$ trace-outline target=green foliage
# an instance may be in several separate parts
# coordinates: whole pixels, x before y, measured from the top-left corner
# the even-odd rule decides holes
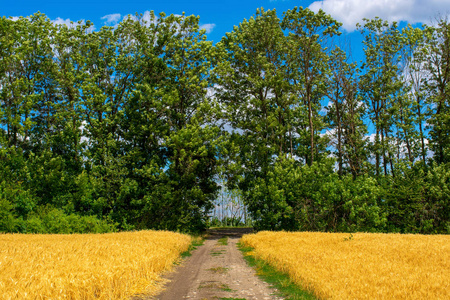
[[[54,208],[50,206],[41,207],[35,212],[29,213],[25,219],[17,217],[14,211],[14,205],[4,198],[0,198],[0,232],[8,233],[12,232],[31,233],[103,233],[116,231],[116,226],[107,220],[100,220],[93,216],[82,216],[74,214],[65,214],[62,210]]]
[[[403,170],[399,175],[384,183],[385,187],[384,199],[386,200],[385,209],[388,214],[388,222],[389,226],[388,231],[396,231],[404,233],[412,232],[415,233],[448,233],[448,220],[449,186],[450,174],[448,165],[438,165],[434,164],[426,171],[418,166],[399,165],[399,169]]]
[[[341,25],[324,12],[295,7],[283,13],[281,20],[275,10],[258,9],[252,18],[244,20],[215,45],[207,40],[196,16],[180,16],[150,13],[148,21],[140,15],[124,20],[116,27],[105,27],[95,30],[91,22],[56,26],[41,12],[14,21],[2,16],[0,25],[0,232],[98,232],[152,228],[182,231],[200,231],[210,224],[229,223],[239,225],[235,215],[222,215],[221,220],[209,218],[221,186],[240,195],[258,229],[341,231],[382,231],[432,233],[450,232],[449,111],[449,24],[444,18],[432,27],[399,29],[397,24],[375,18],[358,27],[363,36],[365,59],[361,66],[348,60],[349,54],[334,45]],[[367,130],[374,125],[374,139],[367,138]]]
[[[113,230],[117,223],[120,229],[158,228],[184,231],[199,230],[205,227],[208,212],[218,189],[213,179],[216,172],[218,144],[218,129],[206,124],[212,121],[213,107],[206,97],[206,88],[211,85],[209,78],[213,43],[206,41],[205,32],[200,30],[198,16],[150,15],[150,22],[145,22],[142,16],[125,20],[116,28],[104,27],[97,31],[92,31],[92,22],[70,26],[52,24],[46,16],[38,13],[28,18],[21,18],[17,21],[1,18],[2,41],[6,37],[0,48],[2,66],[0,78],[2,108],[0,112],[1,127],[2,187],[2,224],[12,224],[7,231],[54,232],[76,232]],[[10,221],[24,219],[20,226]]]
[[[371,20],[365,19],[364,27],[358,24],[359,31],[364,35],[364,43],[365,60],[362,67],[365,72],[362,76],[360,84],[362,95],[368,109],[368,114],[372,122],[375,126],[375,139],[373,143],[373,148],[375,156],[375,170],[377,176],[381,174],[381,168],[384,172],[384,176],[388,174],[388,167],[391,166],[391,172],[394,172],[393,156],[395,151],[392,146],[394,138],[391,136],[399,111],[397,104],[402,99],[404,91],[404,86],[400,76],[401,69],[399,67],[401,58],[402,36],[399,30],[396,22],[390,23],[377,17]]]
[[[448,163],[450,160],[450,103],[449,99],[450,73],[449,69],[450,53],[450,25],[447,19],[440,19],[434,27],[428,28],[426,35],[426,43],[424,47],[426,55],[424,60],[428,62],[425,68],[428,76],[423,79],[425,87],[425,92],[430,93],[427,102],[429,103],[428,110],[429,117],[427,121],[429,125],[431,141],[431,148],[434,152],[434,160],[438,163]]]
[[[341,176],[346,172],[350,172],[354,178],[367,172],[367,168],[365,164],[368,155],[367,146],[367,141],[363,138],[367,133],[367,125],[362,121],[367,107],[360,102],[358,87],[359,71],[356,67],[356,63],[349,63],[346,53],[337,46],[331,51],[330,60],[330,69],[331,73],[328,78],[328,91],[327,96],[330,101],[327,110],[326,120],[329,122],[332,143],[331,144],[335,149],[334,153],[337,158],[339,176]]]
[[[282,230],[336,231],[382,231],[386,223],[386,217],[379,204],[381,190],[376,181],[368,176],[362,176],[355,180],[351,175],[340,178],[333,169],[334,161],[330,160],[320,163],[315,163],[311,166],[300,166],[292,160],[284,160],[275,164],[273,171],[269,172],[266,180],[259,180],[252,191],[247,194],[247,198],[249,209],[255,220],[255,227],[259,229]]]
[[[105,220],[100,220],[93,216],[81,216],[73,214],[65,214],[62,210],[53,208],[49,206],[45,206],[40,208],[37,213],[30,214],[26,220],[22,224],[24,233],[64,233],[68,234],[73,233],[103,233],[116,231],[116,226]]]
[[[19,221],[13,211],[14,206],[9,201],[2,197],[1,199],[0,197],[0,232],[16,232],[18,228],[17,229]]]
[[[307,162],[310,166],[316,160],[314,156],[319,156],[319,151],[323,151],[325,140],[318,137],[315,133],[321,131],[325,126],[322,116],[319,113],[321,106],[320,101],[326,93],[326,76],[330,72],[329,63],[329,57],[326,51],[326,41],[335,35],[340,35],[339,28],[342,25],[321,9],[316,13],[306,8],[296,7],[285,12],[281,25],[282,29],[288,31],[287,42],[289,46],[287,50],[287,63],[294,75],[292,88],[295,96],[299,98],[304,106],[304,110],[308,112],[307,117],[308,122],[303,121],[303,130],[302,135],[307,135],[309,132],[309,153],[304,154]]]
[[[422,227],[424,232],[436,233],[443,232],[450,233],[450,221],[448,217],[450,214],[450,163],[438,165],[436,163],[428,172],[426,177],[428,202],[426,209],[424,212],[426,218],[427,224]]]

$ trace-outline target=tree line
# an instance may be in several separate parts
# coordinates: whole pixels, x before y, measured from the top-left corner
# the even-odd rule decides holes
[[[239,191],[257,229],[437,233],[450,233],[450,105],[449,101],[450,55],[449,23],[442,17],[432,26],[403,26],[375,18],[356,25],[363,38],[364,59],[360,63],[352,60],[350,46],[339,37],[341,24],[323,11],[313,12],[306,8],[296,7],[278,16],[275,10],[258,9],[254,16],[244,20],[215,44],[208,40],[196,16],[156,14],[128,16],[119,25],[93,30],[92,22],[57,25],[40,13],[14,20],[4,17],[0,21],[0,232],[100,232],[149,228],[188,231],[200,230],[205,227],[224,178],[228,189]]]

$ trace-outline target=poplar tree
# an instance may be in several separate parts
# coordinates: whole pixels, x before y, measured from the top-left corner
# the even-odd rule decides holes
[[[403,85],[399,75],[400,51],[402,44],[402,37],[396,22],[389,23],[378,18],[370,20],[365,19],[365,24],[362,26],[358,24],[357,26],[360,32],[364,35],[364,39],[363,43],[364,47],[365,59],[362,66],[363,72],[360,83],[362,95],[369,109],[369,116],[374,125],[376,130],[374,144],[376,176],[380,175],[380,165],[382,160],[384,173],[385,177],[388,173],[388,166],[390,165],[392,174],[394,175],[394,165],[392,143],[392,137],[393,127],[397,113],[397,109],[395,104],[402,95],[402,89]]]
[[[331,52],[330,59],[330,63],[331,73],[327,82],[328,87],[327,96],[331,101],[327,108],[327,120],[330,122],[331,128],[332,141],[336,141],[331,145],[336,149],[338,166],[338,173],[341,178],[345,170],[350,171],[354,179],[364,173],[365,169],[364,165],[367,160],[366,142],[364,138],[367,133],[367,128],[363,121],[364,116],[366,112],[364,103],[360,100],[358,89],[358,70],[355,63],[348,63],[348,59],[346,53],[336,46]]]
[[[296,151],[296,138],[294,134],[298,108],[296,101],[289,89],[288,79],[290,75],[285,63],[286,57],[286,41],[275,10],[266,11],[262,9],[257,11],[255,16],[235,26],[233,31],[227,34],[217,46],[223,58],[214,69],[216,80],[216,97],[220,100],[225,113],[224,117],[234,132],[232,137],[240,147],[239,159],[244,168],[244,180],[242,188],[245,190],[252,181],[258,177],[264,178],[276,158],[283,159],[287,155],[292,156]]]
[[[430,146],[434,153],[434,159],[438,164],[449,162],[450,124],[450,103],[449,99],[450,73],[450,25],[446,19],[440,19],[435,27],[427,35],[427,50],[426,67],[428,76],[425,80],[425,84],[428,95],[429,110],[428,114],[429,116],[428,123],[430,127]]]
[[[287,50],[288,55],[287,62],[293,73],[289,79],[293,89],[307,114],[307,127],[309,131],[309,154],[305,157],[308,164],[312,165],[314,158],[318,156],[319,152],[317,132],[319,132],[325,127],[322,118],[318,113],[321,108],[320,100],[326,95],[326,78],[329,72],[329,68],[328,64],[329,58],[326,52],[326,44],[327,40],[335,35],[340,35],[339,28],[341,24],[333,19],[322,10],[316,13],[306,8],[296,7],[285,12],[282,22],[282,26],[283,30],[288,30],[289,34],[287,38],[288,47]]]
[[[408,155],[411,162],[419,156],[426,167],[426,158],[428,147],[426,141],[426,130],[425,126],[426,110],[427,105],[426,100],[427,94],[425,89],[426,69],[426,47],[425,38],[430,29],[413,28],[410,24],[402,31],[405,38],[404,42],[404,46],[402,50],[402,61],[404,77],[404,84],[407,91],[407,96],[411,102],[410,109],[412,113],[407,116],[410,121],[409,126],[404,127],[403,131],[409,131],[412,144],[408,146]],[[418,133],[415,128],[418,127]],[[408,140],[407,145],[410,144]]]

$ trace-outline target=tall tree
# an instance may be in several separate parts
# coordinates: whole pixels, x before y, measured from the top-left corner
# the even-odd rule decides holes
[[[406,142],[410,162],[419,157],[426,167],[426,163],[427,149],[425,124],[426,110],[426,99],[425,82],[427,73],[425,64],[426,50],[425,36],[430,29],[415,28],[409,25],[403,29],[403,34],[405,38],[402,53],[404,84],[408,91],[407,96],[410,103],[412,115],[408,115],[409,122],[401,122],[407,126],[402,127],[406,137],[411,137],[412,146],[409,141]],[[416,127],[418,127],[418,132],[416,132]],[[410,134],[407,134],[408,130]]]
[[[59,122],[54,126],[55,131],[52,140],[52,148],[55,153],[64,157],[65,161],[70,165],[74,172],[80,173],[83,167],[83,156],[86,156],[84,144],[86,143],[86,133],[84,132],[86,127],[86,122],[83,115],[84,109],[82,103],[82,84],[89,75],[84,72],[84,68],[86,56],[81,49],[86,47],[88,36],[93,24],[89,22],[85,23],[80,22],[69,26],[63,24],[57,26],[54,39],[53,53],[56,66],[54,74],[54,79],[57,90],[56,94],[58,102],[55,105],[58,115]]]
[[[427,36],[427,51],[426,66],[428,75],[425,81],[429,104],[429,118],[427,122],[430,126],[430,140],[431,148],[434,152],[434,158],[438,164],[445,163],[450,161],[450,103],[449,99],[450,75],[450,25],[446,19],[441,19]]]
[[[402,37],[396,22],[390,24],[378,18],[370,20],[365,19],[364,27],[358,24],[359,31],[364,35],[364,46],[365,60],[362,66],[364,72],[361,78],[361,91],[369,109],[370,117],[376,129],[374,145],[376,175],[380,175],[380,169],[381,157],[383,161],[384,174],[388,175],[388,166],[390,165],[392,174],[394,169],[393,153],[391,139],[392,128],[397,114],[395,104],[400,95],[403,86],[399,76],[400,51],[401,47]]]
[[[351,172],[354,178],[362,174],[364,170],[363,164],[367,160],[367,156],[365,148],[366,144],[364,137],[367,132],[366,126],[363,122],[363,118],[365,113],[365,104],[359,99],[358,90],[358,70],[355,63],[347,63],[348,59],[346,53],[338,47],[331,50],[330,62],[331,73],[328,82],[328,90],[327,95],[331,102],[327,107],[327,118],[330,123],[332,136],[333,146],[336,150],[338,160],[338,173],[341,178],[345,168]]]
[[[292,92],[290,79],[295,75],[287,63],[288,41],[282,30],[280,21],[275,10],[258,9],[253,17],[240,23],[233,31],[227,34],[217,46],[223,58],[217,65],[214,70],[216,77],[216,96],[220,101],[224,111],[224,121],[230,132],[230,146],[235,145],[239,148],[237,156],[231,158],[229,182],[233,182],[236,174],[240,175],[239,186],[243,193],[244,201],[253,217],[262,220],[271,220],[268,225],[275,228],[279,212],[272,211],[276,206],[272,201],[276,191],[272,189],[260,189],[260,186],[267,186],[270,176],[277,161],[284,161],[288,158],[298,157],[301,153],[299,130],[299,121],[302,117],[301,105],[296,94]]]
[[[286,42],[275,10],[266,11],[262,9],[257,11],[255,16],[242,22],[231,32],[227,34],[217,46],[223,57],[214,70],[217,84],[216,89],[216,95],[224,108],[227,125],[234,131],[232,137],[240,147],[240,164],[245,166],[246,173],[244,185],[250,184],[255,177],[264,177],[276,157],[282,157],[295,153],[296,142],[294,135],[295,112],[298,108],[294,98],[290,92],[287,78],[289,74],[285,64]]]
[[[284,17],[282,23],[282,28],[289,31],[288,42],[288,56],[287,63],[293,73],[291,83],[307,111],[310,143],[309,146],[310,153],[306,160],[309,165],[313,163],[315,155],[317,156],[318,152],[316,139],[316,132],[320,132],[323,127],[319,113],[320,109],[320,101],[326,92],[326,78],[329,71],[328,62],[329,58],[325,51],[327,39],[335,35],[340,35],[339,31],[340,23],[334,20],[322,10],[316,13],[306,8],[297,7],[284,13]]]
[[[199,29],[199,18],[194,16],[166,16],[162,13],[159,18],[153,17],[148,24],[136,25],[142,33],[135,37],[141,46],[139,54],[144,62],[142,80],[137,86],[132,97],[124,106],[123,116],[120,124],[128,169],[132,171],[129,177],[138,187],[128,200],[125,212],[138,226],[185,230],[198,229],[204,226],[218,188],[214,180],[217,164],[216,156],[219,146],[216,142],[218,131],[212,124],[211,116],[214,111],[214,105],[208,101],[207,92],[211,85],[210,73],[213,51],[212,43],[206,40],[205,31]]]

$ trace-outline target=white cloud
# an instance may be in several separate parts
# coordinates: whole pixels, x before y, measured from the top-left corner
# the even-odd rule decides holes
[[[325,0],[313,2],[308,8],[316,12],[320,9],[322,9],[343,24],[343,28],[348,31],[353,31],[356,27],[356,23],[361,23],[363,18],[371,19],[377,16],[385,20],[392,21],[406,21],[410,23],[427,23],[436,16],[439,12],[447,14],[450,10],[450,1],[446,0],[367,0],[363,1],[357,0]]]
[[[104,23],[104,24],[109,25],[115,25],[120,21],[121,15],[120,13],[116,13],[114,14],[109,14],[102,17],[100,18],[103,20],[107,20]]]
[[[369,141],[370,143],[374,143],[376,139],[376,135],[377,134],[373,133],[369,135],[366,135],[364,139]]]
[[[52,23],[56,25],[65,25],[69,28],[75,28],[79,25],[84,25],[86,24],[85,20],[73,21],[69,19],[65,19],[65,20],[59,17],[51,21]],[[95,25],[91,25],[87,30],[90,34],[91,33],[96,30],[96,29]]]
[[[75,22],[71,21],[69,18],[64,20],[65,19],[63,19],[59,17],[54,20],[51,20],[53,24],[58,25],[66,25],[68,27],[72,27]]]
[[[150,23],[154,20],[152,20],[152,16],[150,11],[145,11],[143,15],[143,21],[144,21],[148,24],[152,24]]]
[[[123,20],[127,20],[130,19],[134,21],[138,21],[138,19],[135,15],[129,14],[127,15],[125,15],[123,19]]]
[[[200,29],[205,29],[207,34],[211,33],[216,25],[211,23],[207,24],[204,24],[200,26]]]
[[[157,20],[158,20],[158,16],[156,16],[152,15],[151,11],[145,11],[144,13],[139,16],[138,16],[131,14],[125,15],[122,20],[126,20],[130,19],[134,21],[140,21],[146,24],[146,26],[150,26],[152,24],[156,24]]]

